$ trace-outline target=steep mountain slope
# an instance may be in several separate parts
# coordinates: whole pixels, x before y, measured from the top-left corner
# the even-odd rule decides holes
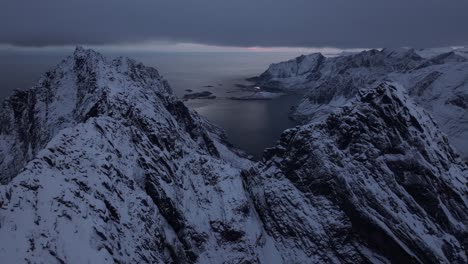
[[[402,88],[386,83],[361,94],[348,106],[319,123],[314,123],[287,130],[282,136],[277,146],[266,152],[264,162],[244,174],[256,207],[268,233],[278,242],[280,251],[292,263],[303,263],[307,258],[309,263],[414,263],[467,263],[468,221],[468,168],[462,163],[428,114],[419,108],[404,94]]]
[[[468,47],[444,47],[440,48],[431,48],[419,49],[415,51],[422,57],[428,59],[443,54],[454,53],[454,54],[468,58]]]
[[[421,57],[422,51],[417,52],[412,49],[400,49],[396,50],[384,49],[381,51],[371,50],[351,55],[332,58],[325,58],[320,54],[314,54],[299,57],[294,60],[271,65],[267,71],[253,80],[263,87],[272,87],[276,89],[295,90],[299,89],[305,91],[305,96],[294,111],[293,116],[297,119],[319,121],[325,118],[338,107],[345,105],[355,96],[360,89],[373,87],[384,81],[388,80],[403,84],[415,101],[431,113],[449,138],[452,144],[456,146],[464,158],[468,160],[468,61],[463,49],[456,50],[426,58]],[[301,71],[296,71],[300,64]],[[434,54],[428,51],[425,55]]]
[[[46,74],[36,87],[29,91],[17,93],[7,100],[2,118],[6,121],[2,128],[2,177],[6,182],[31,157],[38,155],[25,165],[20,174],[0,189],[0,259],[9,263],[33,262],[98,263],[220,263],[268,261],[267,257],[276,255],[256,216],[244,191],[239,171],[251,163],[239,157],[222,142],[222,134],[187,108],[173,96],[167,84],[155,70],[124,58],[109,61],[97,53],[79,48],[53,71]]]
[[[144,66],[126,58],[119,58],[110,62],[106,61],[99,53],[78,48],[72,57],[65,59],[53,70],[45,74],[39,81],[33,89],[15,92],[12,96],[5,100],[0,117],[0,147],[0,168],[2,172],[6,171],[4,182],[9,180],[29,160],[48,143],[50,139],[62,129],[85,121],[91,117],[104,112],[111,114],[118,115],[115,108],[122,107],[118,104],[127,97],[134,96],[142,89],[148,90],[153,95],[157,93],[171,95],[171,90],[156,70]]]
[[[361,94],[347,106],[321,123],[312,123],[285,131],[277,147],[266,150],[264,161],[256,164],[239,156],[225,140],[222,131],[188,109],[173,95],[169,86],[156,70],[125,58],[109,60],[94,51],[77,48],[75,53],[42,78],[32,90],[17,92],[4,103],[0,127],[0,175],[4,185],[0,185],[0,259],[6,263],[354,263],[440,263],[467,263],[468,227],[468,171],[430,117],[403,94],[402,88],[386,83]],[[309,62],[319,63],[320,55]]]

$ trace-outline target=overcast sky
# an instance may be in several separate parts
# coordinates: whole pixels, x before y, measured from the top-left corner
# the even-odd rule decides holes
[[[468,0],[229,0],[45,0],[30,1],[22,0],[12,0],[0,2],[0,44],[22,46],[93,45],[139,44],[156,42],[168,44],[183,43],[196,43],[216,46],[259,47],[331,47],[344,48],[399,47],[405,46],[418,47],[464,46],[468,44]]]

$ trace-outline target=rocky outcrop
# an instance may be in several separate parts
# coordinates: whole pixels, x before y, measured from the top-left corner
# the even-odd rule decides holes
[[[13,157],[12,161],[3,161],[1,171],[3,180],[8,183],[0,188],[0,258],[7,263],[35,262],[92,263],[204,263],[265,262],[266,251],[275,254],[244,190],[239,171],[251,162],[240,157],[227,146],[220,131],[190,110],[174,97],[167,83],[155,70],[125,58],[110,61],[93,51],[78,48],[73,56],[69,57],[53,71],[45,75],[36,87],[29,91],[17,93],[7,100],[3,118],[1,139],[2,157]]]
[[[5,183],[18,173],[19,169],[35,156],[60,130],[84,122],[88,119],[99,115],[122,116],[123,107],[131,107],[120,103],[127,96],[132,96],[131,92],[145,90],[151,95],[164,94],[172,97],[172,91],[156,70],[126,58],[121,58],[111,61],[106,60],[102,55],[93,51],[77,48],[73,55],[65,59],[54,69],[44,74],[34,88],[26,91],[17,91],[9,98],[4,101],[0,117],[0,162],[1,180]]]
[[[305,94],[292,114],[293,118],[306,122],[311,121],[321,121],[338,108],[346,104],[355,97],[359,90],[365,88],[370,89],[384,81],[391,81],[400,83],[409,91],[412,98],[433,115],[443,131],[448,135],[450,141],[462,155],[464,159],[468,159],[468,112],[463,106],[463,98],[468,96],[468,59],[463,49],[454,50],[428,56],[431,52],[427,50],[401,49],[384,49],[380,51],[376,50],[364,51],[356,54],[313,60],[301,60],[307,62],[301,66],[301,71],[297,71],[298,65],[295,61],[305,58],[322,58],[320,54],[315,54],[299,57],[295,60],[273,64],[260,77],[252,79],[260,86],[274,83],[276,88],[288,91],[302,90]],[[420,54],[426,55],[421,58]]]
[[[49,73],[31,90],[17,92],[4,103],[0,127],[0,176],[4,184],[0,186],[0,259],[7,263],[340,263],[467,263],[467,169],[429,115],[407,98],[402,88],[387,83],[359,95],[351,104],[320,123],[312,123],[286,131],[276,147],[266,151],[264,161],[256,164],[239,156],[226,141],[222,131],[189,109],[173,95],[169,86],[156,70],[125,58],[109,60],[94,51],[78,48],[74,54]],[[463,98],[456,97],[452,103],[463,106]],[[432,81],[430,77],[421,87]]]
[[[277,146],[265,152],[265,161],[243,175],[248,184],[252,198],[268,233],[278,242],[280,251],[292,263],[301,263],[306,258],[312,263],[464,263],[467,259],[468,189],[468,169],[457,156],[430,116],[425,111],[420,109],[404,94],[403,89],[392,84],[383,84],[374,89],[361,93],[353,103],[319,123],[306,125],[287,130],[282,136]]]

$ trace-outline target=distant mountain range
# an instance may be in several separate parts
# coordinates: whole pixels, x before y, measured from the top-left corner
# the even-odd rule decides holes
[[[390,263],[468,263],[468,168],[435,123],[446,117],[441,127],[455,144],[463,135],[466,87],[461,81],[466,74],[465,58],[456,53],[425,59],[412,50],[400,51],[369,51],[344,57],[328,58],[315,54],[272,66],[256,80],[261,86],[285,89],[307,89],[306,95],[294,113],[306,122],[300,126],[286,130],[274,147],[266,150],[262,161],[254,162],[247,159],[227,142],[223,131],[184,106],[158,71],[126,58],[110,60],[91,50],[77,48],[73,55],[65,59],[54,69],[46,73],[32,90],[16,92],[3,102],[0,121],[0,259],[5,263]],[[442,87],[443,80],[452,80]]]
[[[391,81],[401,84],[415,101],[435,118],[441,128],[448,136],[450,141],[458,150],[465,160],[468,160],[468,49],[463,48],[455,49],[425,49],[419,50],[402,48],[397,49],[370,50],[350,55],[327,58],[319,53],[299,57],[289,61],[273,64],[261,75],[252,79],[260,86],[265,89],[269,89],[293,91],[301,90],[305,95],[292,114],[294,118],[307,121],[319,121],[338,108],[346,104],[355,97],[359,90],[372,88],[384,81]]]

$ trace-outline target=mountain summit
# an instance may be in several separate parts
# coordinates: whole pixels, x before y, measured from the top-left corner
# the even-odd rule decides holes
[[[250,202],[243,189],[240,170],[251,164],[229,149],[220,130],[189,110],[174,96],[166,81],[153,69],[126,58],[109,60],[94,51],[77,48],[74,54],[44,76],[33,89],[16,93],[5,102],[1,137],[2,177],[8,184],[0,187],[0,253],[1,259],[9,263],[33,262],[60,263],[195,263],[217,263],[242,259],[258,259],[267,245],[257,243],[258,237],[265,237],[261,224],[250,210]]]
[[[468,56],[465,49],[460,49],[439,53],[429,50],[418,50],[403,48],[399,49],[370,50],[350,55],[326,58],[320,54],[312,54],[284,62],[272,64],[262,75],[251,79],[265,89],[272,88],[276,90],[301,91],[304,95],[292,114],[293,118],[305,121],[321,121],[338,108],[343,106],[353,99],[361,89],[371,89],[386,81],[398,82],[406,88],[413,99],[433,116],[440,126],[443,132],[447,134],[451,143],[455,146],[464,159],[468,161]]]
[[[468,171],[428,113],[417,106],[400,86],[386,82],[358,93],[349,104],[317,123],[310,123],[285,131],[276,146],[265,151],[264,160],[257,163],[244,159],[227,143],[221,130],[190,110],[174,96],[168,84],[156,70],[126,58],[110,60],[91,50],[77,48],[75,53],[43,76],[32,90],[16,92],[4,102],[0,118],[0,175],[3,183],[0,187],[0,258],[7,263],[318,263],[467,263]],[[319,63],[320,55],[310,60]]]
[[[402,88],[394,84],[384,83],[373,89],[361,92],[353,102],[319,123],[314,123],[287,130],[282,136],[277,146],[266,151],[264,161],[245,174],[257,209],[268,233],[282,242],[280,251],[295,263],[301,263],[305,258],[310,263],[428,263],[463,263],[467,261],[466,253],[468,214],[468,169],[457,156],[430,116],[411,101]]]
[[[17,91],[3,103],[3,108],[0,114],[0,158],[0,171],[4,172],[1,181],[7,182],[30,160],[62,129],[86,122],[90,117],[101,116],[109,116],[117,118],[122,118],[133,104],[149,103],[144,97],[151,96],[151,101],[156,101],[158,97],[172,97],[172,92],[167,83],[154,68],[146,67],[127,58],[120,58],[109,61],[97,52],[78,47],[72,56],[65,59],[54,69],[44,74],[34,88],[24,91]],[[153,102],[155,107],[161,105]]]

